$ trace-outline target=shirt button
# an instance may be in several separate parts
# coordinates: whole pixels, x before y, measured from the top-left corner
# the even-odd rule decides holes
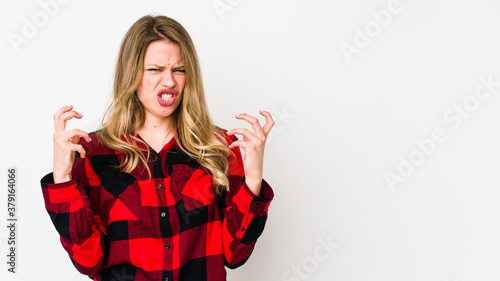
[[[167,277],[166,277],[162,280],[167,281],[170,279]]]
[[[160,189],[164,186],[162,184],[158,184],[157,188]]]
[[[256,205],[255,201],[254,203],[251,203],[251,206],[255,206]]]
[[[168,242],[166,245],[167,250],[168,249],[170,249],[170,244]]]
[[[245,231],[245,228],[241,228],[241,231]]]
[[[164,213],[163,211],[161,214],[161,217],[165,217],[166,215],[165,211]]]

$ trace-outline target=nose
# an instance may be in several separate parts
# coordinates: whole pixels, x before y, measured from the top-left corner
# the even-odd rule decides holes
[[[173,88],[175,85],[175,81],[173,75],[173,74],[171,71],[167,70],[163,76],[161,82],[162,86],[169,88]]]

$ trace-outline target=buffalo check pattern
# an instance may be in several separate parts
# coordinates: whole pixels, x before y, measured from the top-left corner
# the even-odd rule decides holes
[[[239,147],[233,147],[234,156],[228,156],[230,191],[217,196],[209,171],[184,153],[173,137],[158,153],[148,147],[151,156],[148,164],[153,176],[151,180],[144,166],[140,165],[130,173],[125,173],[117,167],[124,156],[119,152],[108,148],[100,143],[98,131],[90,134],[92,141],[88,144],[83,138],[79,141],[86,151],[86,159],[76,156],[72,172],[72,181],[54,184],[52,172],[40,179],[46,209],[60,237],[60,241],[77,270],[95,280],[124,281],[141,280],[186,281],[213,281],[226,280],[226,267],[233,269],[242,265],[248,260],[265,225],[269,206],[274,194],[268,183],[263,179],[260,197],[254,195],[245,182],[242,156]],[[238,137],[227,135],[227,130],[223,130],[229,144]]]

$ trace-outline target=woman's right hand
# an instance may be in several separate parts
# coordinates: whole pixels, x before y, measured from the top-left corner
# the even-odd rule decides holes
[[[73,106],[63,106],[54,116],[55,131],[53,137],[54,146],[53,169],[53,173],[54,183],[59,183],[68,181],[72,179],[71,172],[75,157],[75,151],[79,151],[81,158],[85,158],[85,149],[78,143],[81,136],[89,143],[91,140],[90,136],[84,131],[75,128],[69,131],[65,131],[67,121],[73,118],[73,117],[79,119],[83,117],[81,114],[73,110]]]

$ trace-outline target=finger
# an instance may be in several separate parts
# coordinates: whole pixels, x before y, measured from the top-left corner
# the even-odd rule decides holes
[[[85,158],[85,154],[86,152],[82,145],[71,143],[69,146],[70,151],[74,151],[79,152],[81,158]]]
[[[63,127],[66,128],[67,122],[68,121],[73,118],[81,119],[83,116],[83,115],[73,110],[74,111],[70,111],[63,113],[62,117],[63,119]]]
[[[74,107],[71,105],[67,106],[63,106],[57,111],[55,115],[61,114],[72,109]]]
[[[80,137],[82,137],[88,142],[92,141],[91,140],[91,139],[87,132],[84,131],[79,129],[74,128],[74,129],[65,132],[59,137],[62,141],[66,141],[70,140],[72,143],[77,144],[79,141]]]
[[[69,135],[71,135],[70,139],[75,144],[79,142],[79,139],[83,137],[88,143],[89,141],[90,143],[91,139],[87,132],[84,131],[79,129],[73,128],[75,129],[73,129],[67,132],[72,133]]]
[[[266,122],[266,123],[262,128],[263,131],[266,137],[269,133],[271,129],[274,125],[275,123],[270,113],[266,111],[262,110],[260,110],[261,115],[265,116]]]
[[[64,131],[66,127],[67,121],[74,117],[75,118],[79,119],[83,117],[83,115],[73,110],[69,111],[65,111],[57,112],[54,116],[55,127],[55,131],[58,132]]]
[[[74,117],[75,118],[79,119],[83,117],[83,115],[75,111],[66,111],[68,112],[63,112],[54,116],[55,130],[56,132],[60,132],[65,130],[66,126],[68,120]]]
[[[250,123],[256,135],[260,137],[260,138],[264,138],[265,136],[263,132],[258,119],[248,114],[244,113],[236,115],[237,120],[238,119],[243,119]]]
[[[74,107],[72,106],[63,106],[55,113],[53,117],[56,129],[57,130],[61,129],[60,128],[59,123],[60,116],[66,112],[71,110]]]
[[[234,128],[236,129],[232,129],[229,133],[232,135],[235,134],[239,134],[244,136],[244,141],[249,141],[255,143],[259,143],[259,141],[262,141],[253,133],[249,130],[245,128]]]
[[[247,144],[243,141],[242,140],[238,140],[233,142],[228,146],[231,150],[232,149],[235,147],[241,147],[245,149],[247,148]]]

